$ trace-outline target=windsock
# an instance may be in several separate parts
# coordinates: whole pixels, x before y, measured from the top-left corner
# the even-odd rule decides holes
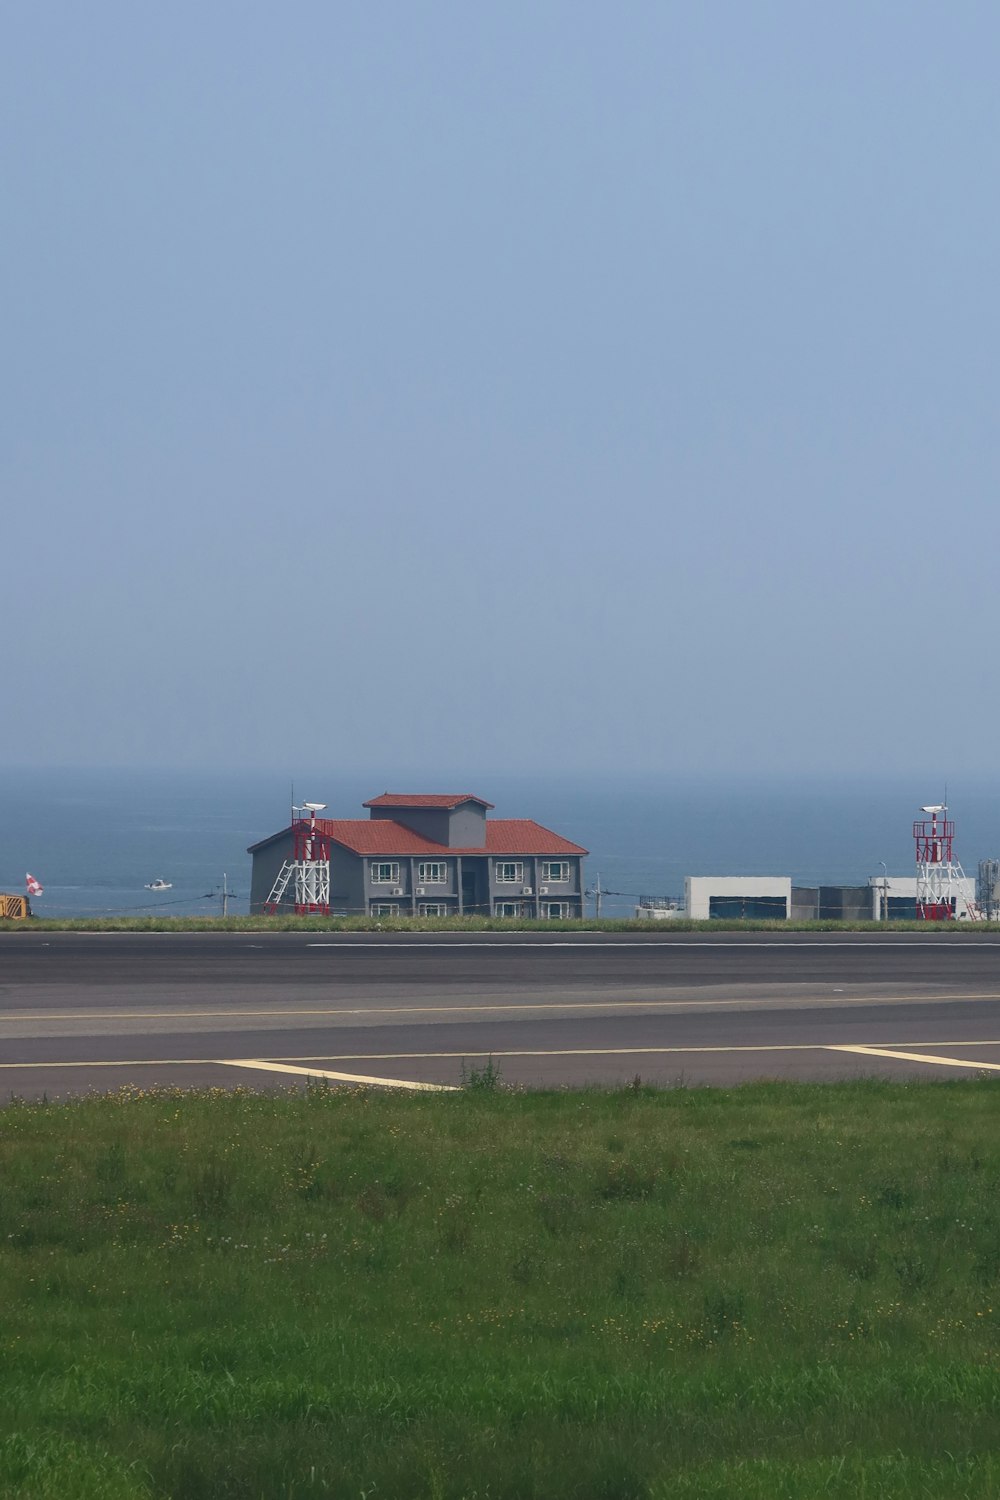
[[[26,873],[26,882],[27,894],[30,896],[40,896],[43,892],[43,887],[35,877],[29,873]]]

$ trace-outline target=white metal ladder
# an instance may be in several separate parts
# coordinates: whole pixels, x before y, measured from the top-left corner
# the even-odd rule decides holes
[[[285,861],[282,866],[265,903],[265,907],[277,907],[284,895],[296,867],[294,861]]]

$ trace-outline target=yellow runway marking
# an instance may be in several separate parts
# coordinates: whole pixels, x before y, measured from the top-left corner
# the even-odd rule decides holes
[[[931,1039],[912,1042],[903,1042],[888,1045],[903,1047],[930,1047],[943,1048],[986,1047],[1000,1047],[1000,1039],[986,1040],[939,1040]]]
[[[883,1049],[863,1044],[826,1044],[818,1043],[802,1044],[708,1045],[571,1049],[500,1049],[348,1054],[327,1053],[278,1057],[269,1061],[204,1058],[152,1058],[119,1060],[0,1062],[0,1072],[17,1069],[160,1066],[228,1066],[283,1067],[293,1071],[291,1065],[326,1062],[454,1060],[483,1057],[588,1057],[592,1056],[749,1054],[777,1052],[842,1051],[947,1064],[949,1060],[908,1051]],[[939,1042],[931,1041],[912,1045],[951,1047],[997,1047],[1000,1041]],[[991,1068],[1000,1065],[954,1060],[953,1065]],[[316,1070],[298,1069],[312,1073]]]
[[[831,1044],[825,1050],[836,1051],[932,1064],[941,1066],[971,1069],[978,1071],[991,1070],[1000,1071],[1000,1063],[942,1057],[921,1053],[906,1051],[885,1049],[862,1045]]]
[[[408,1081],[309,1068],[256,1060],[236,1060],[220,1059],[221,1065],[243,1068],[257,1069],[284,1074],[304,1075],[313,1078],[320,1078],[352,1083],[419,1091],[460,1091],[456,1086],[415,1081]]]
[[[0,1022],[32,1020],[93,1020],[198,1019],[310,1016],[325,1017],[373,1017],[403,1015],[480,1013],[486,1011],[539,1011],[632,1010],[681,1008],[694,1009],[716,1006],[740,1006],[765,998],[774,1000],[797,999],[805,1003],[830,999],[834,992],[828,990],[815,995],[793,996],[769,993],[763,997],[754,994],[732,999],[564,1001],[560,1002],[508,1002],[487,1000],[450,1005],[422,1006],[274,1008],[243,1010],[234,1009],[203,1011],[178,1010],[133,1012],[118,1010],[104,1012],[89,1010],[70,1012],[49,1011],[42,1008],[0,1013]],[[837,1005],[920,1003],[938,1003],[950,1001],[1000,1001],[1000,993],[974,993],[853,995],[837,991],[843,997],[833,1002]],[[758,983],[747,987],[758,991],[766,987]]]
[[[802,1044],[701,1045],[662,1047],[638,1047],[575,1049],[522,1049],[506,1050],[494,1048],[482,1051],[467,1049],[452,1051],[358,1054],[325,1054],[321,1057],[313,1055],[316,1061],[407,1060],[445,1060],[472,1057],[603,1056],[643,1054],[653,1055],[670,1054],[712,1054],[844,1050],[871,1051],[877,1054],[879,1050],[861,1045],[817,1043]],[[1000,1041],[930,1042],[905,1044],[899,1046],[984,1047],[1000,1047]],[[309,1062],[312,1057],[295,1057],[288,1061]],[[884,1055],[904,1056],[909,1054],[888,1052]]]
[[[829,1043],[718,1045],[571,1049],[504,1049],[348,1054],[327,1053],[320,1055],[280,1057],[275,1059],[163,1058],[67,1060],[0,1062],[0,1073],[14,1070],[210,1066],[244,1067],[341,1079],[347,1081],[432,1090],[451,1089],[450,1085],[410,1082],[320,1070],[302,1064],[331,1062],[455,1060],[493,1056],[498,1058],[710,1055],[833,1051],[981,1070],[1000,1070],[1000,1063],[943,1057],[904,1049],[917,1046],[960,1048],[1000,1047],[1000,1040],[964,1041],[930,1041],[881,1047],[864,1044],[837,1044]]]
[[[199,1058],[150,1058],[122,1060],[0,1062],[0,1073],[10,1070],[155,1066],[272,1066],[315,1062],[378,1060],[449,1060],[480,1057],[589,1056],[649,1054],[728,1052],[815,1051],[824,1050],[823,1044],[776,1044],[757,1047],[713,1047],[558,1049],[504,1051],[496,1049],[481,1052],[473,1049],[451,1052],[367,1054],[327,1054],[278,1058],[273,1063],[250,1060],[244,1063],[231,1059]]]
[[[637,1055],[780,1052],[825,1050],[822,1043],[806,1044],[782,1044],[733,1046],[635,1047],[576,1049],[518,1049],[508,1050],[493,1048],[484,1050],[466,1049],[455,1051],[361,1054],[327,1054],[314,1060],[358,1061],[365,1060],[448,1060],[483,1057],[571,1057]],[[310,1061],[310,1058],[295,1058],[297,1062]]]
[[[12,1070],[84,1068],[127,1068],[151,1066],[211,1066],[222,1060],[203,1058],[171,1059],[151,1058],[122,1060],[58,1061],[0,1062],[0,1072]]]

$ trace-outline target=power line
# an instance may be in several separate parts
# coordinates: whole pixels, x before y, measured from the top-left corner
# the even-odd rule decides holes
[[[176,905],[195,905],[202,900],[217,900],[223,895],[222,888],[196,897],[174,898],[168,901],[148,903],[132,906],[79,907],[63,914],[68,916],[79,915],[125,915],[135,912],[154,912]],[[35,913],[41,917],[58,915],[55,911]],[[237,896],[236,892],[229,890],[225,893],[230,900]]]

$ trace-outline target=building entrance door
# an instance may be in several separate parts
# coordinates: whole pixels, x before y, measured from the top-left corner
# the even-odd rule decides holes
[[[474,911],[477,906],[478,883],[476,869],[463,866],[462,873],[462,899],[463,911],[467,913]]]

